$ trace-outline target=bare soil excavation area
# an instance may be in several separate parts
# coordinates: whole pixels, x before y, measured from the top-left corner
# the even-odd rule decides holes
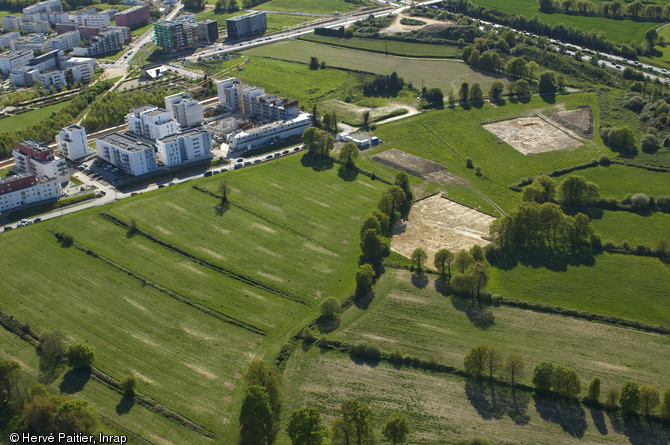
[[[396,223],[390,245],[392,250],[409,258],[413,250],[418,247],[424,248],[428,255],[430,265],[435,253],[444,247],[454,252],[463,249],[468,249],[476,244],[483,246],[488,244],[489,225],[495,218],[437,195],[414,203],[407,218]]]
[[[399,171],[403,171],[412,175],[428,179],[443,184],[463,184],[464,180],[456,175],[449,173],[444,165],[413,155],[397,149],[390,149],[371,157],[371,159],[382,164]]]

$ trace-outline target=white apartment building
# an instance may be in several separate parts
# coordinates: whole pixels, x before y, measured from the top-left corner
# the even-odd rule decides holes
[[[62,70],[54,70],[52,71],[41,72],[39,75],[39,79],[42,87],[45,88],[50,88],[52,87],[59,90],[67,86],[67,81],[66,72]]]
[[[34,56],[33,51],[19,51],[15,52],[7,52],[0,54],[0,71],[4,73],[9,73],[11,70],[27,65]]]
[[[274,121],[294,118],[300,114],[298,101],[272,95],[266,94],[263,89],[247,85],[243,85],[243,93],[245,112],[246,116],[251,116],[268,121]],[[233,112],[241,112],[239,96],[239,87],[235,78],[231,78],[217,82],[217,89],[220,103]]]
[[[2,24],[2,29],[4,32],[16,30],[20,30],[21,20],[18,16],[9,15],[4,17],[0,20]]]
[[[64,157],[71,160],[77,160],[85,157],[92,153],[88,145],[85,127],[75,124],[61,129],[56,137],[57,149],[59,154]]]
[[[79,31],[70,31],[51,38],[47,41],[48,47],[52,50],[60,50],[64,52],[69,52],[75,47],[81,44],[82,40]]]
[[[84,63],[80,64],[72,65],[65,69],[66,78],[72,82],[89,83],[95,77],[95,73],[89,64]]]
[[[10,72],[10,81],[14,86],[19,87],[24,87],[33,85],[39,78],[40,72],[33,67],[29,66],[25,66],[15,69]]]
[[[60,64],[63,69],[69,68],[69,67],[82,64],[87,64],[91,70],[95,70],[97,63],[96,59],[92,58],[82,57],[62,56],[60,60]]]
[[[301,113],[296,117],[283,121],[278,121],[246,130],[238,130],[226,136],[230,151],[248,150],[261,145],[266,145],[292,136],[301,135],[312,123],[309,113]]]
[[[71,17],[76,24],[80,26],[93,27],[102,27],[110,25],[110,16],[105,12],[99,12],[101,13],[77,14]]]
[[[153,171],[157,169],[155,150],[155,146],[150,142],[130,134],[118,133],[114,132],[96,139],[96,145],[98,157],[118,167],[127,174],[134,176],[138,176]]]
[[[10,50],[15,52],[24,51],[31,51],[35,53],[35,54],[47,51],[48,47],[46,39],[42,34],[33,33],[20,37],[10,42],[9,46]]]
[[[165,97],[165,107],[177,121],[182,129],[198,125],[204,121],[204,113],[203,106],[196,100],[191,98],[190,93],[180,93]]]
[[[49,22],[44,20],[26,21],[22,20],[20,26],[20,30],[32,33],[44,34],[50,32],[50,27]]]
[[[51,179],[44,177],[38,177],[29,173],[25,173],[17,176],[11,176],[0,180],[0,213],[25,205],[46,200],[57,199],[61,197],[61,188],[59,182],[55,179]]]
[[[0,35],[0,49],[5,49],[10,47],[10,42],[11,42],[20,37],[20,32],[16,31],[12,31],[14,32],[8,32],[4,34]]]
[[[178,133],[180,130],[179,124],[173,117],[170,111],[150,105],[144,105],[130,110],[130,112],[126,117],[129,131],[138,136],[146,138],[154,141],[161,138]]]
[[[156,141],[156,145],[159,161],[164,165],[168,167],[181,164],[187,161],[203,158],[211,156],[212,145],[212,135],[209,130],[201,128],[197,128],[162,138]]]
[[[40,177],[44,176],[55,179],[61,183],[69,182],[70,173],[65,159],[54,155],[54,150],[31,139],[27,139],[19,142],[13,152],[13,157],[16,165],[15,169],[21,172],[34,174]]]

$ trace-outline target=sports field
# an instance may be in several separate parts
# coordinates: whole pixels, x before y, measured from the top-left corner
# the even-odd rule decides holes
[[[341,47],[393,55],[420,58],[459,58],[462,52],[460,48],[456,46],[436,44],[430,44],[368,38],[360,38],[356,37],[348,38],[342,38],[312,34],[299,37],[301,40]]]
[[[415,88],[419,89],[423,86],[429,88],[440,87],[445,95],[452,89],[457,91],[463,81],[480,83],[483,90],[487,91],[494,80],[507,80],[504,76],[489,73],[485,74],[472,69],[461,61],[451,60],[414,60],[402,57],[373,53],[303,41],[283,41],[253,49],[247,52],[254,55],[304,63],[309,63],[311,57],[317,55],[320,61],[325,61],[327,65],[352,70],[358,70],[378,74],[390,74],[395,71],[408,82],[412,83]]]

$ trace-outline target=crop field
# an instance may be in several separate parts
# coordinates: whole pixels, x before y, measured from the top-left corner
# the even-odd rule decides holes
[[[600,186],[600,196],[611,197],[620,200],[630,194],[641,193],[656,197],[666,195],[670,195],[670,189],[667,184],[670,184],[670,173],[656,172],[638,168],[614,164],[607,167],[600,166],[574,172],[572,175],[582,176],[589,180],[594,182]],[[557,183],[566,177],[557,178]]]
[[[68,105],[70,101],[66,101],[57,104],[12,116],[0,119],[0,131],[13,131],[29,127],[34,124],[51,116],[51,114],[59,111]]]
[[[333,352],[321,353],[316,346],[307,351],[297,350],[288,362],[284,376],[284,385],[291,398],[282,414],[284,425],[291,410],[313,405],[318,408],[326,425],[330,426],[333,418],[339,416],[340,403],[354,397],[368,404],[373,412],[377,435],[386,418],[395,411],[401,411],[407,416],[412,426],[412,432],[408,438],[411,443],[459,443],[476,438],[494,438],[497,444],[525,444],[555,443],[568,444],[595,443],[630,444],[630,437],[640,441],[635,443],[663,443],[665,432],[657,427],[651,428],[640,422],[627,422],[627,429],[622,423],[622,419],[577,405],[565,405],[539,398],[518,390],[515,397],[510,391],[495,386],[493,398],[490,386],[477,384],[452,375],[431,373],[404,367],[396,368],[384,362],[377,364],[358,364],[345,355]],[[282,431],[278,444],[285,445],[291,443]]]
[[[502,2],[498,0],[475,0],[473,3],[511,14],[522,15],[530,19],[536,13],[541,20],[554,25],[562,24],[586,31],[594,29],[605,32],[608,39],[620,44],[636,41],[641,42],[644,37],[644,33],[650,28],[660,26],[660,22],[652,22],[636,21],[628,19],[614,19],[602,17],[594,17],[555,13],[540,13],[538,3],[534,0],[506,0]]]
[[[604,211],[601,217],[592,218],[592,225],[595,231],[600,234],[603,240],[611,240],[618,244],[625,240],[629,241],[631,246],[645,245],[654,248],[660,239],[666,239],[670,241],[670,215],[660,212],[656,212],[649,215],[641,215],[636,213],[626,212],[622,212]]]
[[[357,37],[347,38],[343,38],[311,34],[299,37],[302,40],[329,45],[386,54],[400,56],[430,58],[459,58],[462,52],[459,46],[420,43]]]
[[[271,0],[253,8],[254,9],[269,11],[301,12],[306,13],[332,14],[336,11],[342,13],[352,11],[359,8],[372,6],[375,3],[364,0],[359,5],[341,0]]]
[[[667,299],[670,294],[670,266],[655,258],[615,254],[603,254],[594,258],[593,264],[559,265],[552,270],[542,266],[520,264],[509,270],[492,268],[488,288],[490,292],[513,298],[532,301],[629,319],[657,325],[670,325],[670,306]]]
[[[461,61],[451,60],[415,60],[403,57],[380,54],[346,48],[342,48],[305,41],[284,41],[252,49],[248,53],[254,55],[304,63],[307,64],[312,56],[318,55],[319,61],[325,61],[327,65],[352,70],[358,70],[378,74],[390,74],[395,71],[408,82],[412,83],[416,89],[423,85],[428,88],[440,87],[445,95],[451,90],[457,91],[463,81],[480,83],[483,90],[487,91],[495,80],[506,80],[505,76],[494,74],[486,74],[472,69]]]
[[[491,206],[490,199],[505,210],[516,207],[521,198],[520,194],[509,190],[507,186],[518,182],[521,177],[534,176],[542,172],[586,162],[604,152],[610,154],[609,150],[593,142],[571,150],[542,153],[531,156],[525,156],[507,144],[496,142],[500,139],[480,126],[485,123],[514,117],[527,116],[549,108],[562,107],[574,110],[578,105],[589,104],[594,110],[595,96],[591,94],[572,94],[556,97],[556,104],[548,104],[539,98],[532,98],[529,103],[508,103],[504,106],[494,107],[486,104],[481,107],[467,110],[458,107],[423,114],[380,126],[374,133],[385,143],[366,151],[363,159],[358,161],[362,167],[391,178],[393,174],[391,170],[367,159],[383,151],[394,148],[437,162],[445,166],[449,172],[468,180],[472,187],[466,188],[461,184],[449,185],[445,187],[450,193],[450,198],[464,204],[471,205],[487,213]],[[466,168],[466,161],[468,157],[473,159],[473,165],[481,167],[481,176],[477,176],[474,170]],[[594,118],[598,126],[597,109]]]

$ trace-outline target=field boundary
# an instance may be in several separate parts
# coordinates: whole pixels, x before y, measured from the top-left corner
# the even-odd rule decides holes
[[[134,232],[153,242],[182,255],[197,263],[237,280],[249,285],[277,295],[300,304],[307,305],[305,301],[299,297],[290,293],[273,288],[250,278],[213,263],[205,259],[199,257],[155,236],[136,228]],[[103,211],[100,215],[122,227],[130,229],[129,225],[120,219]]]

